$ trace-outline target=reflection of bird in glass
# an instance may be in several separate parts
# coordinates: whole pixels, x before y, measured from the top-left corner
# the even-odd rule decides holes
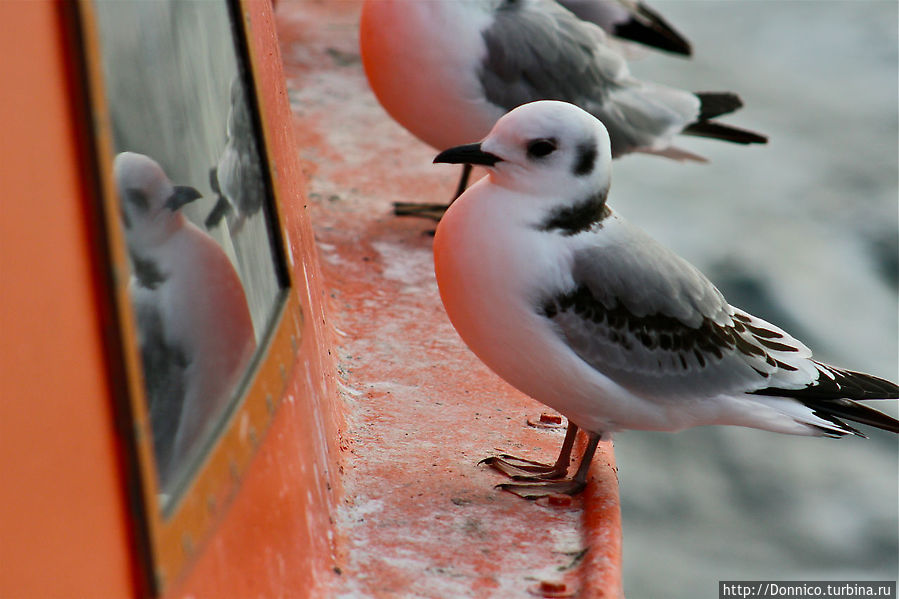
[[[200,197],[200,193],[190,187],[173,185],[159,165],[147,156],[126,151],[116,157],[114,167],[134,275],[130,287],[137,320],[155,451],[161,480],[163,485],[187,453],[198,444],[208,422],[222,413],[255,348],[255,339],[248,306],[241,282],[224,252],[212,238],[185,218],[178,208]]]
[[[217,226],[226,215],[232,235],[239,233],[247,219],[257,213],[261,207],[265,196],[260,162],[254,136],[251,116],[241,80],[237,77],[232,80],[230,95],[231,104],[227,122],[227,142],[217,165],[210,170],[210,183],[212,188],[218,195],[218,200],[204,222],[207,230]]]
[[[590,21],[598,25],[606,32],[617,37],[669,52],[689,56],[692,52],[690,43],[663,18],[659,14],[644,3],[632,0],[557,0],[566,8],[585,21]]]

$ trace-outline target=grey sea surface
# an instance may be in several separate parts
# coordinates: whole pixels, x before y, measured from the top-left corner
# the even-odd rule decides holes
[[[709,164],[680,164],[649,156],[629,156],[615,162],[610,203],[626,217],[702,269],[733,304],[781,326],[805,342],[820,360],[896,380],[899,376],[899,159],[897,2],[876,0],[652,0],[651,4],[694,43],[694,59],[686,60],[646,51],[630,62],[638,77],[697,91],[736,91],[746,107],[722,121],[770,135],[768,146],[745,147],[688,137],[679,146],[709,158]],[[719,580],[896,580],[899,575],[899,443],[895,435],[865,428],[870,440],[795,437],[732,427],[706,427],[674,434],[625,432],[615,437],[624,525],[624,586],[628,598],[714,598]],[[876,405],[896,416],[896,401]]]

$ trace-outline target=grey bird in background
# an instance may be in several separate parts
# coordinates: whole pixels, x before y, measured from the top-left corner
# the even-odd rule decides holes
[[[558,0],[558,2],[582,20],[593,22],[610,35],[678,55],[691,56],[693,51],[690,42],[672,26],[656,11],[643,2],[628,0]]]
[[[675,136],[685,134],[743,144],[765,143],[767,138],[714,120],[743,106],[740,98],[734,93],[694,93],[638,79],[632,76],[624,58],[608,43],[607,34],[595,24],[581,20],[553,0],[365,0],[360,21],[361,54],[368,80],[380,103],[392,117],[422,141],[440,149],[483,138],[501,115],[522,104],[541,99],[564,100],[578,105],[600,119],[609,131],[613,158],[637,151],[680,160],[705,161],[702,157],[676,147]],[[402,204],[396,213],[411,214],[419,210],[442,211],[446,206]],[[456,194],[465,189],[470,168],[466,166]]]
[[[181,463],[200,443],[207,428],[227,405],[255,349],[255,338],[247,302],[240,279],[221,247],[207,234],[190,222],[179,210],[182,206],[199,198],[201,194],[191,187],[173,185],[159,165],[143,154],[123,152],[114,160],[114,169],[133,272],[130,292],[136,316],[156,458],[161,484],[164,488]]]
[[[569,420],[568,434],[555,464],[541,464],[509,456],[489,457],[487,462],[516,481],[501,487],[526,498],[582,491],[597,442],[623,430],[675,431],[702,425],[735,425],[797,435],[836,437],[861,434],[849,421],[899,433],[899,421],[858,401],[899,398],[899,387],[890,381],[817,362],[808,347],[783,330],[729,304],[716,287],[693,266],[623,219],[607,203],[612,155],[608,131],[598,119],[570,103],[541,101],[521,106],[500,119],[483,142],[451,148],[438,155],[434,162],[475,164],[487,167],[488,173],[450,206],[437,228],[434,244],[435,270],[441,298],[451,322],[470,349],[499,376],[524,393],[565,415]],[[565,479],[577,429],[586,431],[591,439],[574,476]]]
[[[227,142],[217,165],[210,170],[210,184],[217,197],[217,202],[203,223],[207,229],[215,228],[227,216],[231,234],[238,234],[242,229],[247,218],[254,216],[262,207],[265,196],[261,166],[253,132],[252,116],[247,103],[247,98],[238,76],[232,80],[230,91],[230,107],[227,120]]]

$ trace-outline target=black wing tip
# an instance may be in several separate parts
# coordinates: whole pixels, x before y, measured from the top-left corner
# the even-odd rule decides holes
[[[836,368],[819,362],[814,362],[823,376],[819,377],[818,385],[836,386],[846,391],[850,391],[854,393],[848,396],[844,395],[847,399],[859,400],[878,399],[899,399],[899,385],[880,377],[860,372]]]
[[[230,204],[224,196],[219,196],[217,202],[204,221],[204,225],[207,230],[211,229],[219,225],[222,220],[230,211]]]
[[[889,432],[899,434],[899,421],[891,416],[860,403],[850,400],[840,400],[835,402],[803,402],[815,411],[815,414],[831,421],[841,426],[857,436],[866,437],[861,432],[847,425],[841,418],[856,423],[866,425]]]
[[[864,433],[850,426],[841,420],[835,417],[825,417],[820,414],[816,414],[835,425],[839,430],[811,424],[808,425],[818,431],[820,435],[828,438],[839,439],[844,437],[850,435],[865,439],[869,438]]]
[[[704,121],[734,112],[743,106],[743,102],[739,96],[732,92],[695,92],[695,94],[700,101],[700,110],[697,119],[698,123]]]
[[[692,46],[686,38],[662,20],[655,21],[650,25],[642,24],[639,19],[633,18],[626,22],[616,25],[614,29],[615,36],[687,58],[692,56]]]
[[[766,144],[768,141],[768,137],[758,133],[719,123],[708,121],[700,121],[690,125],[683,130],[682,133],[695,136],[721,140],[744,145],[757,144]]]
[[[731,113],[742,107],[743,103],[737,94],[730,92],[695,92],[696,97],[700,100],[700,108],[697,120],[682,131],[685,134],[721,140],[744,145],[755,144],[764,144],[768,142],[767,136],[751,131],[712,121],[710,119]]]
[[[859,402],[861,400],[880,400],[899,399],[899,386],[887,380],[869,374],[839,369],[815,362],[821,374],[816,382],[802,389],[788,389],[768,388],[754,392],[754,394],[792,398],[812,409],[816,415],[832,422],[850,433],[860,436],[864,436],[841,420],[843,419],[899,434],[899,420]]]

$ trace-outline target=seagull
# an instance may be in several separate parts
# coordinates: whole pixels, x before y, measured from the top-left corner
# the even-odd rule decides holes
[[[211,188],[217,195],[217,201],[204,222],[207,229],[211,229],[219,225],[223,218],[228,217],[230,233],[236,235],[241,231],[247,218],[254,216],[261,209],[265,195],[261,165],[252,129],[252,121],[241,79],[237,77],[232,80],[230,91],[230,107],[227,119],[227,142],[216,166],[211,169],[209,175]]]
[[[835,437],[862,434],[846,420],[899,433],[899,421],[856,401],[899,398],[899,387],[889,381],[815,361],[809,348],[780,328],[731,305],[699,270],[622,218],[607,203],[612,155],[608,131],[599,120],[571,103],[542,101],[522,105],[501,118],[482,142],[447,149],[434,162],[484,166],[489,173],[455,200],[437,226],[434,242],[435,271],[442,302],[453,325],[468,347],[494,372],[517,389],[568,417],[569,425],[561,453],[555,464],[543,464],[509,456],[490,457],[485,461],[516,481],[500,487],[529,499],[556,493],[576,494],[584,488],[589,464],[598,442],[622,430],[676,431],[700,425],[737,425],[788,434]],[[590,438],[574,476],[566,479],[574,441],[579,428]]]
[[[657,12],[642,2],[630,0],[558,0],[560,4],[583,20],[593,22],[610,35],[661,50],[680,55],[692,56],[692,47],[688,40],[674,28]]]
[[[255,338],[248,304],[241,281],[224,251],[210,236],[186,219],[180,208],[201,196],[193,187],[173,185],[157,162],[142,154],[123,152],[115,157],[114,170],[133,273],[129,289],[135,313],[157,464],[161,485],[165,485],[186,456],[201,443],[207,424],[219,415],[230,399],[255,349]]]
[[[672,145],[677,134],[705,137],[741,144],[766,144],[767,137],[717,122],[715,118],[741,108],[742,102],[736,94],[712,92],[692,93],[632,77],[625,59],[608,43],[606,32],[592,23],[583,21],[553,0],[365,0],[360,21],[361,56],[368,81],[379,102],[394,119],[421,140],[439,150],[484,137],[503,114],[524,103],[544,99],[568,101],[576,104],[602,120],[610,134],[613,158],[637,151],[680,160],[706,161],[702,157]],[[444,212],[446,205],[421,205],[401,203],[396,214],[415,214],[422,211]],[[456,197],[466,188],[471,166],[465,164]]]

